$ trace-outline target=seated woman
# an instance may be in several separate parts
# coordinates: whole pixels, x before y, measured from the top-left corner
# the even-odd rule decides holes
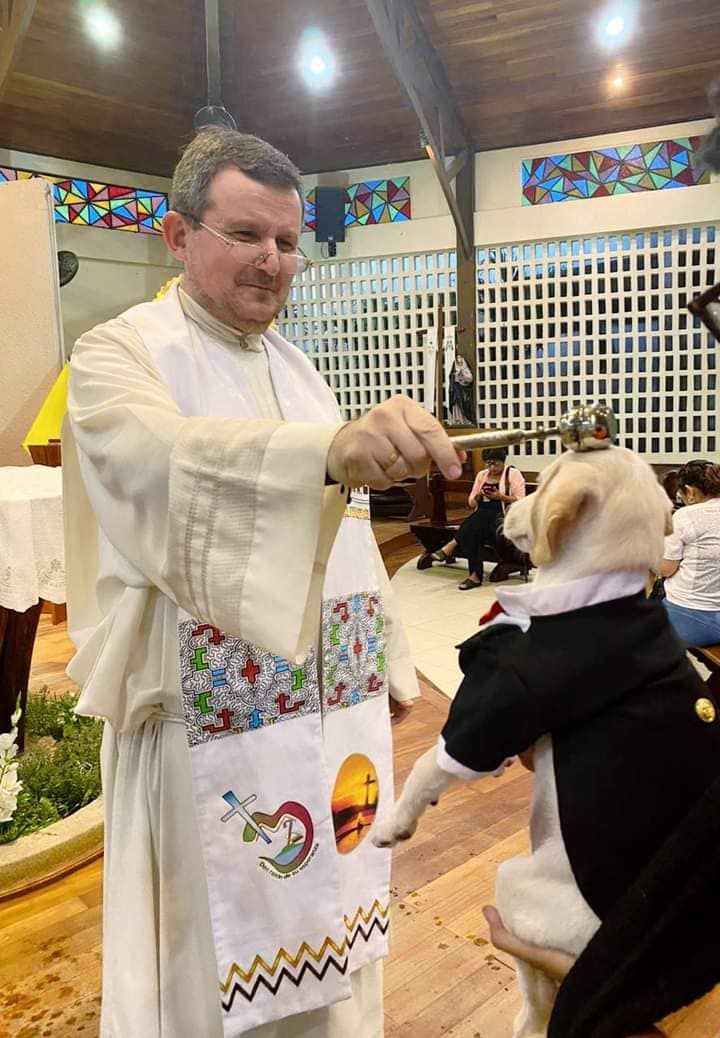
[[[720,643],[720,466],[707,462],[690,462],[678,472],[678,494],[684,506],[673,515],[673,532],[665,540],[665,557],[660,573],[665,579],[665,605],[672,623],[680,638],[688,645],[702,646]]]
[[[467,590],[481,586],[483,577],[482,550],[487,545],[493,545],[500,561],[489,577],[492,582],[501,582],[521,566],[517,551],[502,535],[502,525],[506,510],[515,501],[525,497],[525,479],[516,467],[506,464],[508,453],[506,447],[487,449],[483,453],[483,458],[488,466],[477,474],[468,502],[473,511],[462,523],[455,538],[432,555],[433,561],[450,562],[458,549],[468,559],[469,575],[459,586],[459,590]]]

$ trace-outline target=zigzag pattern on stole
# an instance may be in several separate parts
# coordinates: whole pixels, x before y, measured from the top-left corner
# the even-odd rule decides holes
[[[349,934],[338,944],[328,936],[317,953],[306,941],[302,943],[295,956],[291,956],[285,949],[280,948],[271,967],[261,956],[256,956],[249,970],[245,971],[235,963],[230,967],[226,983],[220,985],[222,993],[228,997],[221,1002],[225,1012],[230,1012],[237,993],[251,1003],[261,985],[272,995],[276,995],[284,980],[289,980],[298,988],[308,971],[321,982],[332,965],[341,976],[346,973],[348,965],[348,954],[360,935],[367,944],[375,928],[385,936],[389,925],[389,905],[383,906],[377,899],[367,914],[362,908],[358,909],[352,921],[344,916],[344,925]],[[295,974],[285,965],[277,972],[282,960],[295,969],[300,968]],[[267,971],[269,978],[263,973],[261,969]],[[359,924],[361,918],[365,926]],[[320,968],[320,962],[325,960]],[[313,960],[318,967],[313,966]]]

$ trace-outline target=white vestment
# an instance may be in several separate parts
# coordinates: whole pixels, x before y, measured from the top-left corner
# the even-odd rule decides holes
[[[178,606],[222,629],[294,661],[317,633],[324,571],[346,503],[339,488],[324,488],[326,454],[338,426],[282,421],[268,370],[267,342],[257,336],[244,340],[181,294],[191,336],[208,338],[227,352],[234,378],[253,396],[260,419],[187,418],[179,411],[133,328],[121,317],[84,335],[73,352],[63,449],[70,633],[79,650],[67,672],[84,687],[79,710],[108,719],[102,758],[107,810],[102,1038],[221,1038],[222,1028],[204,868],[192,801],[188,748],[183,725],[166,719],[180,715],[177,628]],[[352,975],[353,999],[248,1031],[251,1038],[378,1038],[382,1033],[381,966],[376,962]],[[392,593],[379,560],[385,605],[388,677],[394,697],[407,700],[418,693],[405,637],[392,612]],[[202,553],[187,551],[187,540],[204,529]]]

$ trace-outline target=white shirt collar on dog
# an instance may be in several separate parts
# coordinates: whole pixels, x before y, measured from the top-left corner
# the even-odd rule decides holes
[[[535,616],[555,615],[635,594],[645,586],[648,575],[646,569],[595,574],[555,586],[535,587],[531,584],[522,587],[498,588],[496,592],[497,600],[507,615],[519,619]]]

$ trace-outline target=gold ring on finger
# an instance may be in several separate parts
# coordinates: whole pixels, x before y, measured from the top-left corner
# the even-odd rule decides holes
[[[386,472],[394,466],[399,459],[399,454],[397,451],[393,450],[385,463],[381,465],[382,471]]]

